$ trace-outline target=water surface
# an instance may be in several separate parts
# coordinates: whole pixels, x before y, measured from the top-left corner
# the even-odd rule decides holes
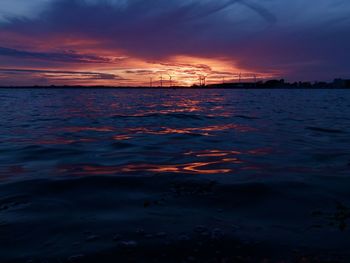
[[[342,90],[273,90],[105,90],[8,90],[0,90],[1,137],[0,150],[0,175],[3,180],[37,177],[105,175],[125,176],[129,174],[145,175],[163,173],[182,173],[198,175],[210,175],[225,174],[233,180],[245,176],[283,177],[293,175],[309,177],[313,175],[344,175],[349,171],[350,127],[350,92]]]
[[[38,262],[72,262],[68,258],[73,255],[92,255],[111,250],[119,262],[128,262],[116,252],[126,244],[136,244],[142,249],[150,244],[155,248],[163,249],[164,244],[182,244],[184,239],[189,240],[187,246],[204,253],[229,248],[234,240],[239,239],[245,244],[258,244],[258,252],[250,248],[246,250],[250,256],[264,251],[258,262],[265,258],[276,257],[282,260],[290,261],[295,250],[327,258],[338,255],[348,261],[350,205],[350,91],[344,90],[145,90],[87,89],[0,89],[0,246],[5,249],[0,254],[0,262],[25,262],[34,258]],[[219,232],[231,241],[215,246],[215,250],[196,247],[198,238],[212,246],[212,236],[216,241]],[[193,254],[179,253],[175,251],[175,256],[184,256],[176,261],[172,255],[167,262],[181,262]],[[232,257],[244,252],[228,250],[221,255]],[[121,243],[115,243],[115,235],[121,236]]]

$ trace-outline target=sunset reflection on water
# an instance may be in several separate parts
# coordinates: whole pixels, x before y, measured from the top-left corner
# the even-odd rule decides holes
[[[263,174],[267,172],[284,171],[294,172],[307,171],[317,172],[332,166],[320,165],[316,167],[312,166],[314,156],[319,157],[320,153],[312,153],[312,148],[308,147],[308,142],[319,137],[310,137],[314,133],[306,133],[302,122],[288,121],[302,118],[298,111],[304,107],[291,107],[289,111],[275,110],[276,106],[284,109],[291,98],[285,95],[275,98],[268,92],[258,91],[206,90],[86,90],[82,89],[70,90],[27,90],[7,96],[1,110],[3,117],[0,121],[2,133],[0,144],[0,178],[6,178],[28,176],[39,176],[140,175],[150,175],[166,173],[175,174],[212,175],[235,175],[252,172]],[[313,144],[321,148],[329,148],[319,140]],[[311,111],[308,120],[317,119]],[[28,97],[32,98],[30,103],[23,103]],[[300,149],[304,150],[306,155],[300,155]],[[317,127],[318,123],[308,125]]]
[[[244,155],[254,155],[267,154],[266,149],[256,149],[245,152],[217,150],[207,150],[196,152],[186,152],[182,154],[185,158],[187,157],[191,159],[196,158],[195,162],[165,164],[149,163],[139,163],[127,164],[116,166],[83,165],[69,165],[58,167],[59,173],[68,174],[79,176],[88,175],[96,175],[100,174],[105,175],[116,175],[120,174],[149,172],[154,173],[172,173],[195,174],[219,174],[232,173],[236,170],[245,169],[258,169],[258,167],[254,168],[253,164],[248,165],[248,162],[244,160]]]
[[[219,162],[194,162],[196,163],[176,164],[130,164],[123,166],[109,166],[105,167],[99,166],[91,166],[63,167],[59,169],[59,172],[64,173],[69,173],[72,175],[84,176],[87,175],[114,175],[132,173],[142,173],[146,172],[159,173],[172,173],[195,174],[213,174],[228,173],[234,171],[228,168],[226,169],[210,168],[211,166],[215,166],[221,163]]]
[[[15,157],[20,159],[21,166],[12,166],[2,171],[2,178],[7,174],[25,174],[28,167],[32,168],[39,164],[36,160],[45,159],[47,162],[40,162],[41,169],[52,174],[81,176],[98,175],[153,174],[165,173],[188,174],[231,174],[246,163],[240,156],[241,151],[226,149],[235,145],[230,141],[240,134],[256,132],[256,128],[245,122],[239,122],[231,118],[237,113],[234,105],[226,106],[230,103],[224,95],[216,92],[211,96],[207,96],[198,91],[193,91],[185,95],[180,93],[164,91],[160,93],[155,91],[149,91],[141,95],[132,90],[133,96],[129,96],[127,91],[110,91],[110,97],[94,91],[72,90],[68,97],[64,92],[55,94],[57,100],[40,91],[32,108],[28,109],[36,112],[28,121],[28,129],[34,129],[27,137],[21,136],[27,129],[19,132],[16,137],[9,138],[8,142],[23,146],[22,151]],[[12,167],[22,167],[15,170]]]

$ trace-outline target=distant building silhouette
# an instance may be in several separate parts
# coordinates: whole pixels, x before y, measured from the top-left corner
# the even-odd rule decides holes
[[[336,88],[350,88],[350,79],[335,79],[333,82],[333,87]]]

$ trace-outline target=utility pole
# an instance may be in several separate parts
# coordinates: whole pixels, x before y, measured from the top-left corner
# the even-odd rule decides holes
[[[153,86],[153,78],[151,76],[150,81],[150,88],[154,87]]]
[[[163,86],[163,75],[161,75],[160,79],[161,89]]]

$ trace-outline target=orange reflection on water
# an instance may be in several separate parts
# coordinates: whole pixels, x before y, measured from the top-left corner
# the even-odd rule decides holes
[[[273,150],[269,148],[256,148],[258,149],[254,149],[245,151],[238,151],[218,150],[213,150],[195,151],[191,151],[184,154],[185,155],[192,155],[198,157],[221,157],[228,156],[247,155],[245,154],[252,155],[265,155],[270,154],[274,151]]]
[[[204,136],[216,136],[212,133],[225,131],[230,130],[234,130],[240,132],[248,132],[254,130],[254,129],[248,126],[239,125],[235,124],[225,124],[223,125],[215,125],[204,127],[199,127],[191,128],[193,127],[182,128],[160,127],[159,129],[155,129],[143,127],[129,128],[125,129],[123,134],[116,135],[112,138],[115,140],[124,140],[131,139],[133,135],[138,134],[166,135],[173,134],[196,134]]]
[[[199,162],[190,164],[185,167],[184,166],[184,170],[196,173],[203,174],[215,174],[224,173],[228,173],[234,171],[231,169],[200,169],[202,168],[211,165],[220,164],[221,162],[219,161],[217,162],[206,162],[208,163],[203,162]]]
[[[176,129],[165,127],[161,127],[160,130],[155,130],[148,128],[144,128],[140,127],[138,128],[133,128],[127,129],[127,133],[133,134],[145,134],[162,135],[175,133],[180,134],[186,134],[191,133],[190,129],[186,128],[182,129]]]
[[[187,155],[194,155],[198,157],[222,157],[230,155],[238,155],[243,153],[236,151],[231,151],[213,150],[204,150],[206,151],[196,152],[189,152],[184,154]],[[226,159],[229,160],[231,159]]]
[[[208,98],[207,97],[205,101],[192,98],[188,99],[182,96],[171,95],[167,100],[152,104],[147,104],[147,109],[128,116],[135,117],[142,117],[151,115],[156,114],[164,115],[180,113],[187,113],[191,114],[196,113],[203,114],[203,117],[217,117],[225,115],[226,116],[232,116],[232,111],[229,115],[228,112],[223,113],[220,111],[226,111],[227,109],[221,105],[217,105],[221,102],[224,102],[225,98],[224,97]],[[134,107],[127,107],[125,108],[134,109]],[[209,111],[210,115],[206,115]],[[210,104],[210,106],[207,105]]]
[[[154,173],[198,174],[225,174],[234,172],[234,170],[231,166],[236,164],[235,170],[240,169],[240,170],[259,169],[259,165],[250,163],[241,158],[240,156],[251,155],[256,155],[267,154],[271,152],[269,149],[260,148],[258,149],[244,151],[224,150],[215,149],[199,151],[190,151],[182,154],[190,158],[199,158],[196,160],[191,162],[177,163],[172,164],[166,163],[161,164],[153,163],[134,163],[130,164],[109,166],[97,165],[83,165],[59,166],[59,172],[64,173],[68,173],[72,175],[84,176],[89,175],[114,175],[132,173],[137,173],[141,174],[149,172]],[[122,139],[125,137],[118,137],[115,139]]]
[[[154,108],[158,109],[160,107],[168,108],[170,109],[166,112],[175,112],[179,110],[185,111],[189,109],[194,109],[194,111],[198,111],[202,109],[202,107],[200,106],[203,101],[193,98],[195,97],[189,98],[176,93],[169,95],[172,97],[167,98],[159,103],[148,105],[149,108]]]
[[[211,162],[197,162],[181,164],[132,164],[117,166],[94,166],[90,165],[76,166],[62,166],[58,168],[59,172],[64,173],[68,173],[71,175],[83,176],[88,175],[113,175],[125,173],[142,172],[167,173],[199,174],[212,174],[229,173],[234,170],[227,168],[209,168],[212,166],[219,165],[223,163],[220,161],[213,161]]]
[[[212,174],[227,173],[232,172],[232,169],[221,169],[215,168],[211,169],[206,167],[213,165],[220,164],[220,162],[193,162],[195,163],[177,164],[172,165],[152,164],[138,164],[128,165],[122,168],[121,172],[138,172],[140,171],[166,173],[164,172],[171,173],[179,173],[202,174]]]
[[[127,140],[132,138],[133,137],[128,135],[124,135],[120,134],[122,135],[116,135],[112,137],[114,141],[115,140],[118,141]]]
[[[201,130],[206,131],[220,131],[231,130],[235,130],[241,132],[247,132],[254,131],[255,129],[251,127],[242,125],[234,124],[227,124],[225,125],[217,125],[200,128]]]
[[[162,115],[177,114],[198,114],[198,117],[230,117],[233,113],[227,110],[224,106],[220,105],[210,105],[210,107],[202,105],[203,101],[198,101],[191,99],[193,100],[185,100],[169,102],[164,102],[160,104],[155,104],[147,105],[148,109],[156,109],[154,110],[150,110],[144,111],[129,115],[127,116],[134,117],[143,117],[156,114]],[[163,106],[166,109],[158,109]],[[209,101],[214,102],[215,101]]]

